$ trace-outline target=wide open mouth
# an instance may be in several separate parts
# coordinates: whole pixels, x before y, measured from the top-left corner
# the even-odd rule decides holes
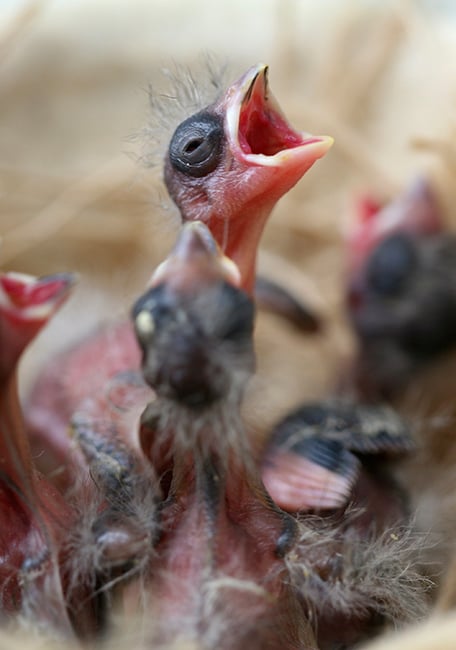
[[[56,274],[37,278],[33,276],[14,272],[10,272],[0,276],[0,306],[14,313],[23,320],[47,319],[61,305],[68,296],[71,288],[75,281],[75,275],[68,273]]]
[[[259,64],[248,71],[240,81],[232,87],[232,95],[227,106],[227,130],[232,150],[241,158],[250,163],[266,166],[276,166],[282,164],[292,156],[305,156],[313,160],[323,156],[333,143],[333,139],[327,136],[314,136],[310,134],[298,132],[291,127],[273,96],[269,91],[268,82],[268,66]]]

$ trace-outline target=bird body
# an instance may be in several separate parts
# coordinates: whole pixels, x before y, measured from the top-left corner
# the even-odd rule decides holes
[[[385,558],[384,539],[376,545],[368,526],[356,526],[356,516],[334,522],[295,517],[282,511],[264,488],[238,411],[246,382],[253,369],[252,342],[254,309],[251,299],[239,286],[239,278],[223,260],[202,224],[188,224],[183,230],[170,260],[152,279],[150,289],[134,304],[133,315],[136,331],[143,355],[142,370],[157,397],[142,415],[141,446],[158,478],[162,494],[159,506],[161,532],[143,586],[150,595],[150,608],[165,625],[156,638],[171,640],[178,626],[191,636],[198,628],[198,639],[204,642],[207,634],[236,625],[235,635],[212,637],[211,646],[231,648],[243,647],[330,648],[337,642],[351,642],[369,634],[375,617],[392,615],[376,605],[376,593],[358,594],[356,584],[346,580],[353,569],[358,575],[370,566],[369,549],[373,547],[378,558]],[[127,601],[133,610],[144,596],[139,583],[127,588]],[[186,370],[196,352],[199,362],[189,378]],[[341,592],[333,599],[334,586],[338,584]],[[366,599],[359,612],[353,604]],[[180,348],[176,343],[179,335],[186,341]],[[386,544],[400,540],[395,535]]]

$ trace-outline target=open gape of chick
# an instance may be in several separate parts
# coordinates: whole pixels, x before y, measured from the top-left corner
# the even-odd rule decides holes
[[[171,196],[180,208],[182,221],[203,220],[223,251],[235,261],[240,271],[241,285],[248,292],[253,291],[256,256],[259,240],[267,219],[275,204],[331,146],[332,138],[300,134],[289,125],[269,91],[266,65],[259,65],[252,68],[225,91],[217,101],[180,123],[171,139],[165,158],[165,180]],[[130,323],[122,322],[102,327],[92,335],[57,357],[41,374],[29,397],[26,408],[27,422],[34,449],[47,473],[66,466],[68,471],[53,474],[67,487],[74,479],[74,471],[69,470],[69,441],[66,433],[68,421],[86,396],[98,393],[119,375],[138,371],[139,357]],[[288,298],[270,284],[262,287],[262,295],[267,294],[268,307],[287,313],[304,329],[315,330],[318,322],[299,305],[289,303]]]
[[[142,449],[160,480],[161,502],[158,506],[160,535],[153,556],[141,578],[125,588],[125,606],[133,612],[144,602],[151,617],[152,639],[160,642],[177,638],[193,640],[211,648],[320,648],[350,647],[356,641],[375,632],[387,620],[399,620],[415,615],[423,603],[423,589],[411,565],[410,542],[399,526],[391,531],[377,529],[375,536],[366,524],[359,526],[353,513],[326,522],[318,518],[293,516],[282,511],[264,488],[239,413],[245,384],[252,371],[254,310],[250,296],[240,287],[237,268],[223,256],[204,224],[187,224],[169,260],[154,273],[149,291],[133,306],[135,329],[143,355],[143,375],[157,395],[142,416],[140,437]]]

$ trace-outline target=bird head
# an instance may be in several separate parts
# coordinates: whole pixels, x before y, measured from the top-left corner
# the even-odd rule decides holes
[[[435,358],[454,345],[456,326],[456,293],[453,288],[456,274],[456,240],[445,227],[436,199],[427,183],[420,180],[390,204],[369,215],[359,223],[349,243],[349,270],[347,296],[349,315],[359,341],[361,351],[359,363],[362,382],[376,385],[384,396],[389,396],[406,386],[417,367]]]
[[[396,233],[403,233],[419,238],[445,231],[445,226],[437,199],[428,182],[422,178],[418,178],[402,193],[392,201],[383,205],[370,196],[363,197],[358,204],[358,213],[347,235],[348,263],[349,273],[354,276],[365,264],[370,254],[383,240]]]
[[[268,217],[275,204],[332,145],[332,138],[301,133],[291,127],[269,89],[267,65],[260,64],[251,68],[214,103],[183,121],[174,132],[166,155],[164,176],[168,191],[180,210],[184,221],[199,220],[205,223],[226,255],[238,265],[241,274],[243,287],[250,292],[253,287],[256,253],[260,237]]]
[[[132,313],[137,337],[143,353],[143,371],[146,380],[159,395],[191,408],[203,408],[239,389],[253,368],[253,349],[252,344],[254,313],[253,303],[247,294],[239,288],[240,278],[236,265],[222,254],[209,230],[200,222],[191,222],[184,226],[173,250],[167,260],[159,266],[152,277],[150,289],[135,303]]]

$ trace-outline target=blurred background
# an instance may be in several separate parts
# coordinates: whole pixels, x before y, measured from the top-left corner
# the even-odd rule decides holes
[[[156,264],[167,254],[180,223],[162,185],[160,160],[173,126],[155,141],[144,133],[152,120],[147,92],[171,94],[164,71],[183,64],[204,82],[200,56],[207,52],[217,59],[229,83],[259,60],[270,64],[271,88],[294,127],[335,136],[334,148],[278,205],[264,235],[260,268],[279,278],[325,318],[322,334],[306,338],[273,316],[261,314],[257,328],[259,372],[251,390],[249,419],[261,431],[295,402],[331,391],[351,351],[351,338],[345,326],[343,304],[344,234],[349,226],[356,197],[367,190],[383,201],[392,197],[420,172],[432,178],[449,219],[454,198],[455,146],[456,44],[453,2],[297,0],[184,0],[132,0],[115,3],[109,0],[0,0],[0,267],[35,274],[67,270],[78,271],[81,280],[74,297],[30,352],[23,370],[23,391],[48,357],[100,321],[126,313]],[[143,163],[152,159],[157,163],[151,168]]]

